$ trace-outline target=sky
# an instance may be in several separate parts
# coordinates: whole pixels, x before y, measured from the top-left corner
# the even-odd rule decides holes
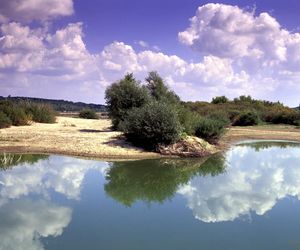
[[[24,96],[71,100],[92,103],[105,103],[105,90],[110,84],[119,80],[127,73],[134,73],[135,77],[143,83],[148,72],[155,70],[161,75],[168,85],[173,90],[185,101],[209,101],[215,96],[225,95],[230,98],[242,95],[250,95],[255,98],[281,102],[289,106],[298,106],[300,102],[300,1],[294,0],[279,1],[267,0],[230,0],[214,2],[195,0],[31,0],[0,0],[0,95]]]

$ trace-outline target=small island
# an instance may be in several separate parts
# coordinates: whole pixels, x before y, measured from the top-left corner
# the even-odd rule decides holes
[[[292,109],[280,103],[253,99],[249,96],[243,96],[230,100],[224,96],[214,97],[211,102],[183,102],[167,85],[157,72],[150,72],[143,84],[131,74],[125,75],[123,79],[114,83],[106,89],[106,106],[94,105],[86,106],[81,103],[79,109],[71,103],[60,103],[43,99],[17,98],[3,98],[0,102],[0,152],[60,154],[107,159],[141,159],[167,157],[204,157],[226,149],[231,145],[239,141],[260,139],[267,140],[279,140],[300,141],[300,111],[296,108]]]

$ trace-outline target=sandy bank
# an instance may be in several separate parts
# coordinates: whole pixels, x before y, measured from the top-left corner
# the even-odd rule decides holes
[[[160,157],[159,154],[144,151],[129,144],[122,138],[122,133],[110,130],[111,122],[107,119],[93,120],[65,117],[57,117],[57,122],[54,124],[48,124],[34,123],[30,126],[12,127],[0,130],[0,152],[19,152],[42,153],[48,153],[70,155],[111,159],[128,159],[151,158]]]
[[[110,119],[90,120],[77,118],[63,117],[57,117],[57,122],[54,124],[46,124],[34,123],[30,126],[15,127],[13,126],[9,128],[0,130],[0,152],[12,152],[21,153],[25,152],[32,153],[47,153],[91,157],[106,159],[135,159],[158,158],[163,156],[159,154],[145,151],[144,150],[133,146],[126,142],[121,133],[110,130],[111,124]],[[265,125],[267,126],[245,127],[233,127],[228,129],[220,141],[219,149],[224,149],[236,142],[246,140],[256,139],[300,141],[300,130],[292,126],[276,125]]]

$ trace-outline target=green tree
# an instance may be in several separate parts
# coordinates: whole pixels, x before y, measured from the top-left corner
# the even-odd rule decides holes
[[[226,103],[230,100],[225,96],[218,96],[213,98],[211,103],[215,104]]]
[[[180,102],[180,98],[172,91],[170,90],[156,71],[151,71],[153,72],[149,72],[149,76],[145,79],[147,83],[147,87],[152,97],[156,99],[158,101],[160,101],[168,103],[176,104]]]
[[[146,88],[141,86],[139,82],[133,77],[133,74],[128,74],[118,82],[114,83],[106,89],[105,95],[106,103],[108,108],[109,116],[111,117],[113,125],[115,129],[123,130],[123,123],[130,109],[140,107],[144,105],[149,102],[150,98],[149,94]]]
[[[131,110],[128,114],[124,123],[124,129],[126,137],[131,141],[136,144],[148,148],[155,149],[158,144],[168,144],[176,142],[180,138],[181,132],[181,128],[176,111],[170,105],[161,102],[153,101],[140,108],[136,108]]]

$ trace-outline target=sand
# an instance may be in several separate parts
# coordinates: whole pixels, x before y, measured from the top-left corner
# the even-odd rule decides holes
[[[31,153],[46,153],[90,157],[104,159],[135,159],[158,158],[163,156],[159,154],[145,151],[143,149],[135,147],[126,141],[122,133],[111,130],[111,121],[107,119],[91,120],[58,116],[55,124],[49,124],[33,123],[29,126],[12,127],[4,129],[0,129],[0,152]],[[239,141],[255,139],[300,141],[300,130],[293,126],[275,125],[264,125],[266,126],[244,127],[232,127],[227,129],[218,146],[221,150],[226,148],[234,143]]]
[[[32,123],[30,126],[22,126],[18,127],[14,126],[4,129],[0,129],[0,152],[15,152],[21,153],[25,152],[36,153],[48,153],[55,154],[72,155],[107,159],[125,159],[156,158],[161,156],[151,152],[147,152],[142,149],[133,146],[126,142],[121,132],[111,131],[111,121],[107,119],[92,120],[76,118],[64,117],[58,116],[55,124]]]

